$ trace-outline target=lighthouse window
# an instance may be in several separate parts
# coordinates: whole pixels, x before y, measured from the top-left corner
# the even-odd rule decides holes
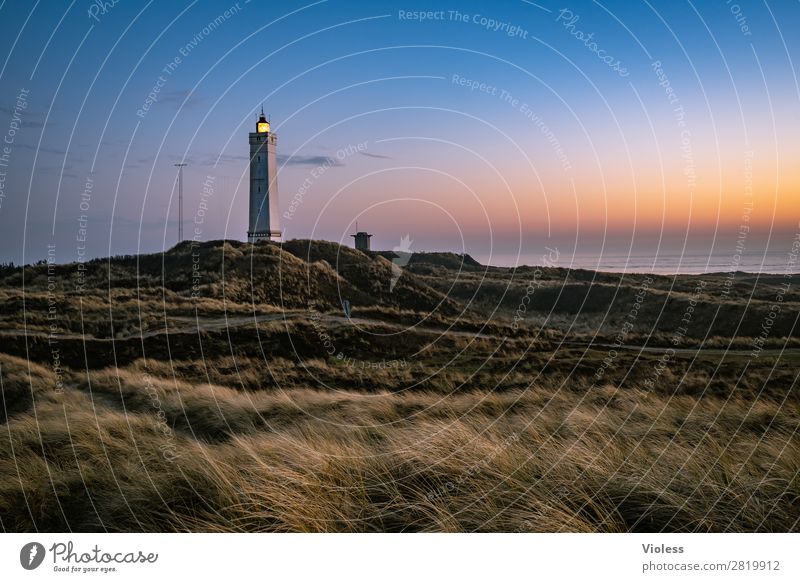
[[[257,162],[260,162],[260,156],[257,156]]]

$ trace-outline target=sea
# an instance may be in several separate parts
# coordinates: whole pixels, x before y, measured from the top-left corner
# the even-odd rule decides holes
[[[548,265],[566,268],[618,273],[649,273],[666,275],[683,274],[701,274],[736,271],[763,274],[800,274],[800,258],[796,253],[770,252],[747,252],[740,254],[678,253],[642,254],[638,255],[625,253],[583,254],[560,254],[556,261],[539,256],[532,257],[511,255],[475,256],[474,258],[483,264],[509,267],[526,265],[531,266]]]

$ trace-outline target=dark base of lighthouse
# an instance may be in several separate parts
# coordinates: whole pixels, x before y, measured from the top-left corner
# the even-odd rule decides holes
[[[270,241],[275,240],[280,238],[283,232],[275,230],[277,231],[264,231],[252,232],[248,231],[247,235],[248,239],[248,242],[253,243],[257,242],[261,240],[266,240]]]

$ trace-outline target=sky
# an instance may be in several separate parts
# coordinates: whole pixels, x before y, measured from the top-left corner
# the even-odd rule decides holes
[[[246,240],[248,199],[248,136],[263,105],[278,139],[278,190],[284,239],[315,238],[350,244],[356,228],[373,233],[373,249],[393,249],[407,236],[411,250],[463,251],[491,264],[537,263],[554,248],[564,255],[694,253],[785,252],[800,230],[800,93],[796,64],[800,62],[800,3],[741,1],[488,2],[284,1],[0,1],[0,262],[29,263],[50,256],[62,264],[88,257],[162,251],[177,243],[177,163],[184,163],[184,237]]]

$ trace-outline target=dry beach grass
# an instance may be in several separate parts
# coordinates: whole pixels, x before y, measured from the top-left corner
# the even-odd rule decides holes
[[[387,259],[326,246],[306,263],[300,242],[287,251],[263,244],[264,264],[289,271],[280,283],[270,282],[255,295],[273,300],[250,302],[250,258],[243,246],[213,243],[203,248],[208,260],[201,298],[189,299],[191,281],[181,275],[163,285],[162,261],[180,261],[181,247],[168,255],[94,263],[90,272],[91,293],[73,293],[70,267],[59,267],[58,329],[59,370],[55,370],[40,300],[45,300],[46,266],[33,267],[22,290],[20,269],[4,271],[5,304],[24,303],[26,312],[8,307],[2,312],[0,479],[0,527],[6,531],[606,531],[797,531],[800,527],[800,418],[798,414],[796,310],[787,309],[761,352],[752,353],[753,336],[713,334],[716,339],[705,346],[704,332],[733,324],[714,320],[713,279],[696,321],[703,321],[665,366],[659,364],[674,332],[659,314],[660,302],[684,302],[692,281],[658,283],[627,342],[608,363],[614,320],[619,318],[639,283],[597,276],[626,300],[592,305],[590,314],[553,300],[515,330],[495,287],[505,285],[518,303],[521,291],[509,273],[470,266],[461,273],[451,270],[451,257],[434,256],[410,266],[399,294],[383,297],[365,284],[364,268],[380,279]],[[336,308],[336,280],[351,286],[359,330],[345,322]],[[754,305],[756,324],[775,290],[743,280],[764,305]],[[310,298],[321,308],[314,326],[304,306]],[[564,272],[553,270],[547,285],[565,287]],[[309,291],[305,276],[310,263],[317,281]],[[321,328],[336,350],[331,355],[320,338]],[[467,286],[483,296],[468,306]],[[123,281],[108,288],[109,269]],[[349,263],[338,266],[334,252],[346,255]],[[448,278],[461,290],[447,296]],[[569,321],[582,321],[587,328],[570,329]],[[213,275],[230,259],[224,277]]]

